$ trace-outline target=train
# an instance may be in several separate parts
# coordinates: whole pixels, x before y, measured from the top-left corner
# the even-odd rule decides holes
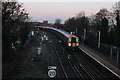
[[[42,30],[45,30],[55,34],[56,35],[64,42],[62,43],[66,43],[64,44],[68,46],[68,47],[73,49],[74,51],[79,45],[79,38],[76,36],[72,34],[70,34],[70,33],[60,29],[58,29],[51,27],[37,26],[35,26]]]

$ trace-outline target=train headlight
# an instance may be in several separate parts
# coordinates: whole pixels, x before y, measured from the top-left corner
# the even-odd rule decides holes
[[[71,46],[71,43],[68,43],[68,46]]]
[[[80,43],[76,43],[77,47],[79,44]]]

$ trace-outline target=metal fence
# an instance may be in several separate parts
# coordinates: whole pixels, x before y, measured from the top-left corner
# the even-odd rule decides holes
[[[120,47],[106,44],[100,43],[100,47],[98,47],[98,41],[90,40],[86,39],[84,40],[81,36],[81,41],[83,45],[85,45],[89,46],[99,52],[101,53],[99,54],[101,54],[109,60],[114,63],[114,62],[118,64],[120,67]]]

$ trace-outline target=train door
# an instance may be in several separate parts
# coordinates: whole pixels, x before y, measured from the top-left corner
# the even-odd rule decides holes
[[[76,46],[76,37],[72,37],[71,40],[71,46],[74,47]]]

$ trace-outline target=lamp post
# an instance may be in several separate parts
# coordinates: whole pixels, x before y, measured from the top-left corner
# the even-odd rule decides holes
[[[76,29],[76,36],[77,34],[77,27]]]
[[[86,29],[84,29],[83,32],[84,32],[83,37],[83,45],[86,38]]]
[[[98,31],[98,48],[100,48],[100,37],[101,33],[102,32]]]
[[[84,29],[84,41],[86,38],[86,29]]]

